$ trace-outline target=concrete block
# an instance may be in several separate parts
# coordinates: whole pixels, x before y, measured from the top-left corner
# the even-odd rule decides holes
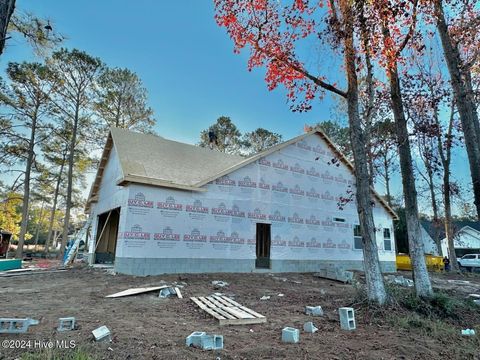
[[[177,296],[175,289],[172,287],[168,287],[166,288],[160,289],[159,296],[161,298],[166,298],[172,296]]]
[[[186,339],[186,345],[188,346],[192,346],[200,348],[201,346],[201,338],[204,336],[206,336],[206,333],[197,331],[190,334]]]
[[[106,340],[111,341],[111,333],[109,329],[105,326],[102,326],[92,331],[92,333],[96,341],[101,341]]]
[[[343,307],[338,309],[340,318],[341,328],[344,330],[355,330],[356,326],[354,314],[354,309],[349,307]]]
[[[8,333],[12,334],[17,333],[25,333],[31,325],[38,325],[40,321],[29,318],[0,318],[0,333]]]
[[[319,316],[323,316],[324,314],[322,309],[321,306],[306,306],[305,309],[305,313],[306,315]]]
[[[299,342],[299,330],[291,327],[284,327],[286,328],[282,329],[282,342],[291,343],[295,343]]]
[[[223,349],[223,336],[221,335],[205,335],[201,337],[201,348],[204,350],[218,350]]]
[[[57,331],[63,332],[61,331],[67,331],[74,330],[75,328],[75,317],[68,317],[64,318],[59,318],[59,325],[57,329]]]
[[[474,336],[475,334],[475,330],[471,329],[464,329],[466,330],[461,330],[461,335],[466,336]]]
[[[310,333],[314,333],[319,330],[315,327],[313,323],[314,322],[306,322],[303,328],[305,332]]]

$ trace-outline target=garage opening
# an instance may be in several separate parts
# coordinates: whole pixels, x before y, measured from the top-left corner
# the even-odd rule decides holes
[[[256,226],[256,268],[270,268],[270,256],[271,234],[271,224],[257,223]]]
[[[98,215],[97,229],[95,247],[95,264],[113,264],[115,259],[115,254],[117,241],[120,212],[120,208],[116,208],[102,214]]]

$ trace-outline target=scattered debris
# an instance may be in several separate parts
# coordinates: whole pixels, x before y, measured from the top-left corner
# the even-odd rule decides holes
[[[190,299],[198,305],[203,310],[212,316],[219,320],[219,325],[239,325],[263,323],[266,323],[266,317],[244,306],[225,296],[220,296],[212,295],[214,296],[202,297],[191,297]]]
[[[75,317],[67,317],[63,318],[59,318],[59,325],[57,329],[57,331],[61,331],[59,332],[74,330],[75,328]]]
[[[448,283],[450,283],[462,285],[466,285],[470,284],[470,281],[464,280],[447,280]]]
[[[53,269],[53,270],[37,268],[30,268],[26,269],[18,269],[18,271],[10,270],[11,271],[0,272],[0,277],[10,277],[14,276],[31,275],[38,274],[55,273],[67,271],[68,270],[62,269]],[[37,270],[39,271],[34,271]]]
[[[305,314],[307,315],[318,316],[322,316],[324,315],[323,310],[321,306],[306,306],[305,309]]]
[[[298,343],[299,341],[299,330],[291,327],[286,327],[282,329],[282,342],[291,343]]]
[[[263,296],[259,299],[262,300],[268,300],[272,297],[268,296]]]
[[[413,280],[408,279],[403,277],[403,276],[388,275],[384,278],[390,283],[395,284],[406,287],[412,287],[415,285],[414,284]]]
[[[466,329],[461,331],[461,335],[468,336],[474,336],[475,334],[475,330],[471,329]]]
[[[297,280],[292,280],[293,283],[298,284],[302,284],[302,282]]]
[[[105,326],[102,326],[92,331],[92,333],[96,341],[102,341],[108,339],[111,343],[111,333],[109,329]]]
[[[280,281],[286,282],[288,279],[286,278],[282,278],[275,276],[271,277],[275,280]]]
[[[475,303],[473,304],[480,305],[480,299],[477,299],[472,301]]]
[[[478,299],[480,299],[480,294],[469,294],[468,297]]]
[[[117,274],[113,268],[109,268],[111,269],[107,269],[106,272],[108,275],[112,275],[115,276]]]
[[[186,345],[198,348],[205,350],[216,350],[223,349],[223,335],[209,335],[204,332],[194,332],[186,338]]]
[[[212,284],[216,290],[217,289],[223,288],[229,286],[229,283],[222,281],[212,281]]]
[[[175,288],[169,287],[164,287],[166,288],[162,288],[159,293],[159,298],[167,298],[177,294],[176,293],[174,289]]]
[[[327,269],[322,269],[318,272],[313,274],[313,276],[341,282],[346,283],[352,283],[354,279],[354,273],[351,271],[347,271],[342,267],[337,264],[328,264]]]
[[[108,295],[107,294],[106,298],[114,298],[127,296],[140,294],[143,293],[155,291],[168,287],[167,285],[163,285],[161,286],[151,287],[133,288],[122,291],[114,294]]]
[[[314,333],[319,330],[315,327],[313,323],[314,322],[306,322],[303,328],[305,332],[310,333]]]
[[[0,333],[11,333],[9,334],[18,333],[27,333],[29,326],[34,325],[38,325],[40,321],[29,318],[0,318]]]
[[[282,293],[281,293],[277,295],[278,297],[282,297],[286,296]]]
[[[356,328],[355,320],[354,315],[354,309],[349,307],[343,307],[338,309],[339,315],[340,317],[341,329],[346,330],[355,330]]]

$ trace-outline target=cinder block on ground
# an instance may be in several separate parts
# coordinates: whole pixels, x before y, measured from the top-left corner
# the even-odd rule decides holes
[[[284,327],[286,328],[282,329],[282,342],[291,343],[295,343],[299,342],[299,330],[291,327]]]
[[[207,334],[204,332],[197,331],[192,333],[186,338],[186,345],[188,346],[192,346],[200,348],[201,346],[201,338]]]
[[[319,330],[315,327],[313,323],[314,322],[306,322],[303,328],[305,332],[310,333],[314,333]]]
[[[63,318],[59,318],[59,325],[57,329],[57,331],[63,332],[61,331],[67,331],[74,330],[75,328],[75,317],[67,317]]]
[[[349,307],[343,307],[338,309],[339,313],[341,328],[341,329],[346,330],[355,330],[356,326],[354,314],[354,309]]]
[[[8,333],[12,334],[17,333],[26,333],[30,325],[38,325],[40,321],[29,318],[17,319],[19,318],[0,318],[0,333]]]
[[[306,306],[305,309],[305,313],[306,315],[319,316],[323,316],[324,314],[321,306]]]
[[[201,348],[204,350],[218,350],[223,349],[223,336],[221,335],[205,335],[201,337]]]
[[[160,290],[159,295],[160,298],[166,298],[172,296],[177,296],[177,294],[174,288],[172,287],[168,287]]]
[[[102,326],[92,331],[92,333],[96,341],[102,341],[106,340],[111,341],[111,333],[109,329],[105,326]]]

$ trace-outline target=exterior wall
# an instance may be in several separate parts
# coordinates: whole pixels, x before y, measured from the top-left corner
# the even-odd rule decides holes
[[[95,242],[97,231],[102,229],[97,229],[98,221],[98,215],[118,207],[121,207],[119,223],[119,232],[123,229],[126,221],[126,211],[125,211],[128,199],[128,188],[122,187],[116,185],[117,180],[122,177],[122,173],[115,148],[112,148],[109,159],[105,167],[98,194],[99,201],[91,205],[91,215],[93,219],[92,224],[92,233],[93,235],[89,243],[89,264],[93,261],[93,255],[95,251]]]
[[[325,143],[315,134],[300,142],[289,146],[206,185],[207,192],[197,192],[176,190],[132,184],[128,186],[128,208],[122,214],[115,264],[116,271],[131,274],[145,275],[174,272],[249,272],[255,270],[255,235],[257,222],[270,223],[272,243],[271,249],[272,271],[315,271],[333,262],[342,263],[346,268],[362,269],[363,250],[354,249],[353,226],[359,222],[354,201],[346,203],[340,211],[338,203],[355,192],[353,174],[335,158]],[[380,259],[388,271],[395,270],[395,246],[392,218],[380,204],[376,203],[374,209],[376,227],[382,229],[377,232]],[[384,250],[383,228],[389,228],[391,236],[391,250]],[[344,222],[334,220],[341,217]]]
[[[465,227],[460,230],[455,236],[454,241],[454,245],[455,249],[480,249],[480,232],[476,231],[477,230],[471,228]],[[447,240],[446,238],[442,240],[442,248],[443,254],[448,254],[448,247]]]
[[[428,233],[423,226],[421,226],[423,245],[424,243],[424,250],[425,254],[439,255],[438,250],[433,238]],[[443,254],[447,254],[443,251],[443,246],[442,249]]]

